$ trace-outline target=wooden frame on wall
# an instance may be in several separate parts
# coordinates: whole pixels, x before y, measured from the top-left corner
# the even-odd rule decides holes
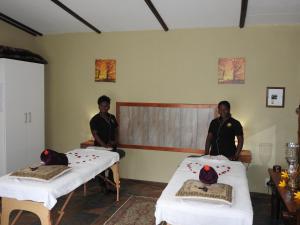
[[[285,107],[284,106],[285,100],[285,88],[283,87],[267,87],[266,90],[266,107],[281,108]]]
[[[118,122],[119,122],[120,140],[119,146],[123,148],[143,149],[163,151],[182,152],[204,154],[204,146],[202,146],[206,139],[208,127],[212,119],[217,116],[217,104],[183,104],[161,103],[147,103],[125,102],[116,102],[116,114]],[[197,127],[197,134],[192,134],[197,138],[197,142],[192,146],[178,145],[179,139],[184,135],[178,135],[178,129],[189,129],[190,125],[186,125],[185,121],[190,121],[193,117],[193,126]],[[149,139],[149,136],[155,135],[156,131],[172,135],[167,135],[166,139],[170,140],[165,142],[160,139],[160,135],[153,137],[154,141]],[[145,133],[148,133],[148,137],[139,137]],[[204,118],[203,120],[199,120],[199,116]],[[163,126],[157,125],[160,123],[164,124]],[[177,123],[177,128],[174,130],[176,126],[174,123]],[[198,121],[196,125],[195,125],[194,121]],[[195,138],[191,138],[195,143]],[[198,147],[200,142],[202,147]],[[180,118],[176,117],[180,114]],[[174,133],[176,137],[172,136]],[[199,125],[202,129],[198,128]],[[196,131],[191,129],[190,131]]]

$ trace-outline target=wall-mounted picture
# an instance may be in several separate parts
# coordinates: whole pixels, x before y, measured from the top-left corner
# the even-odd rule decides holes
[[[245,82],[245,58],[241,57],[237,58],[219,58],[218,63],[218,83],[221,84],[244,84]]]
[[[112,59],[97,59],[95,62],[95,81],[98,82],[115,82],[116,80],[116,60]]]
[[[283,87],[267,87],[266,96],[266,106],[269,107],[277,107],[282,108],[284,107],[285,95],[285,88]]]

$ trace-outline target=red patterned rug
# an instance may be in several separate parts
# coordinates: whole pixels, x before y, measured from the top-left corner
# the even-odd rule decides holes
[[[104,224],[105,225],[155,225],[155,219],[154,215],[157,198],[146,197],[140,196],[131,196]]]

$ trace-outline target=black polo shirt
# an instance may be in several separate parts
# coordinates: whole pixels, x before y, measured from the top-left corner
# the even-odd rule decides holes
[[[211,121],[209,128],[209,133],[212,133],[213,137],[211,144],[211,148],[210,155],[219,155],[219,154],[223,155],[227,157],[231,157],[235,155],[236,150],[235,139],[236,136],[243,136],[243,129],[239,121],[231,117],[226,120],[223,122],[221,118],[222,117],[220,117]]]
[[[115,141],[115,132],[117,132],[118,123],[114,115],[110,114],[108,114],[108,118],[107,119],[101,116],[100,113],[97,113],[90,121],[90,128],[92,132],[95,131],[96,131],[101,140],[106,144],[107,144],[111,141]],[[100,146],[100,143],[97,143],[95,139],[95,144],[96,146]]]

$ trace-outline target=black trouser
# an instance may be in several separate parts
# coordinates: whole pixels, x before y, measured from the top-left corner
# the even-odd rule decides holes
[[[125,155],[126,155],[124,150],[116,148],[111,149],[113,150],[111,151],[116,152],[119,154],[119,158],[121,159],[125,157]],[[111,169],[109,167],[108,172],[109,170],[108,175],[108,179],[112,181],[113,181],[113,173]],[[105,177],[105,171],[104,171],[100,173],[101,175]]]
[[[113,152],[117,152],[119,155],[120,159],[124,158],[125,156],[125,151],[121,149],[115,148],[112,149]]]
[[[119,155],[120,160],[125,157],[125,151],[121,149],[115,148],[112,149],[113,152],[117,152]],[[108,178],[109,180],[113,181],[113,173],[111,169],[109,167],[109,171]]]

